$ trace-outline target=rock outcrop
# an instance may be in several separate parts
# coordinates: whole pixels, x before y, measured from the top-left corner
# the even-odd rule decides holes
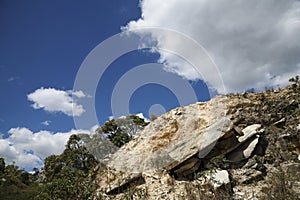
[[[268,91],[261,93],[249,93],[220,96],[208,101],[174,109],[156,119],[147,126],[130,141],[111,156],[106,169],[98,172],[95,181],[98,188],[95,199],[123,199],[129,197],[129,199],[256,199],[266,198],[277,199],[276,187],[284,187],[286,193],[281,195],[286,195],[290,198],[300,194],[300,176],[291,178],[289,176],[295,174],[299,168],[300,140],[299,134],[300,108],[300,94],[297,87],[291,86],[277,91]],[[286,185],[279,185],[280,181],[288,181]]]

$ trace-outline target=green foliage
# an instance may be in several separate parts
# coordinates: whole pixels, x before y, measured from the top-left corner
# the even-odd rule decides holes
[[[124,145],[126,143],[130,141],[131,137],[119,127],[115,119],[112,119],[104,124],[101,128],[104,133],[107,134],[108,138],[112,143],[118,147],[120,147]]]
[[[146,122],[141,118],[135,115],[129,115],[123,118],[113,119],[105,123],[101,128],[102,131],[106,134],[108,138],[112,143],[118,147],[120,147],[131,140],[131,139],[137,132],[141,130],[147,125],[148,125],[148,122]]]
[[[115,153],[118,149],[114,144],[107,139],[101,130],[101,128],[99,128],[95,131],[97,132],[91,136],[92,135],[85,134],[81,134],[79,135],[82,141],[83,139],[84,143],[85,146],[88,150],[97,160],[101,160],[106,158],[107,155]]]
[[[5,167],[5,163],[4,158],[0,158],[0,174],[3,174],[4,172]]]
[[[46,181],[42,187],[42,191],[37,197],[37,199],[87,199],[91,196],[95,189],[92,183],[91,177],[93,173],[93,168],[96,166],[97,162],[94,157],[90,154],[86,148],[78,135],[72,135],[66,145],[66,149],[64,151],[61,155],[52,155],[45,159],[44,173],[46,177]]]
[[[297,84],[299,84],[300,82],[299,76],[297,74],[297,76],[290,78],[289,81],[290,82]]]
[[[223,155],[218,155],[220,156],[216,156],[212,158],[208,161],[208,165],[212,166],[212,168],[217,168],[226,169],[230,167],[230,164],[226,157]]]
[[[291,81],[293,89],[295,92],[299,92],[300,90],[300,79],[298,75],[297,76],[290,78],[289,81],[290,83]]]
[[[37,195],[39,190],[39,186],[36,182],[37,176],[34,174],[27,173],[27,172],[23,170],[19,170],[18,167],[13,164],[5,166],[5,162],[3,158],[0,158],[0,196],[1,200],[11,199],[18,200],[23,200],[32,199]]]

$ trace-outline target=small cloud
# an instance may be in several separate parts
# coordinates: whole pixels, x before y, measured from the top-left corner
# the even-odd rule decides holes
[[[9,79],[8,77],[8,82],[10,82],[16,79],[14,77],[10,77]]]
[[[143,113],[137,113],[139,114],[134,114],[143,119],[144,119],[145,122],[150,122],[150,120],[148,118],[144,117]]]
[[[46,120],[46,121],[40,123],[45,126],[49,126],[51,122],[50,120]]]
[[[148,118],[144,117],[143,113],[136,113],[138,114],[133,114],[135,115],[143,119],[144,119],[145,122],[150,122],[150,120]],[[109,120],[115,119],[115,117],[113,116],[109,116]],[[124,118],[127,116],[121,116],[118,118]]]
[[[109,120],[110,120],[114,119],[114,116],[109,116]]]
[[[70,92],[73,93],[71,94],[79,98],[83,98],[87,96],[80,90],[81,91],[74,91]]]
[[[85,111],[85,110],[82,105],[78,104],[72,97],[72,93],[76,96],[81,98],[87,96],[81,91],[68,91],[60,90],[53,88],[45,88],[41,87],[41,88],[27,95],[28,100],[33,102],[32,107],[35,109],[42,109],[49,112],[61,112],[69,116],[81,116]]]
[[[16,76],[12,77],[11,77],[6,80],[9,82],[15,81],[20,79],[20,77]]]

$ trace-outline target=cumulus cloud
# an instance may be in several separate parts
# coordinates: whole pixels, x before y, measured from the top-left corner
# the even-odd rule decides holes
[[[73,130],[73,129],[68,132],[60,132],[54,133],[47,131],[43,131],[33,132],[27,128],[23,127],[19,127],[17,128],[13,128],[8,131],[9,137],[4,139],[0,137],[0,153],[1,157],[4,157],[7,164],[11,164],[13,161],[20,167],[29,170],[33,169],[35,167],[42,167],[44,159],[50,155],[56,154],[57,155],[62,153],[65,148],[65,145],[71,135],[80,133],[93,134],[96,128],[92,126],[91,130]]]
[[[28,94],[27,96],[28,100],[32,101],[33,102],[32,107],[35,109],[44,109],[45,111],[52,112],[61,112],[69,116],[81,116],[85,111],[85,110],[82,105],[78,104],[72,96],[72,95],[78,98],[82,98],[86,96],[85,95],[82,91],[66,91],[60,90],[53,88],[45,88],[41,87],[43,88],[38,89],[32,93]]]
[[[171,47],[173,52],[180,52],[183,48],[187,56],[196,57],[193,47],[186,46],[186,44],[169,35],[157,34],[153,32],[138,31],[139,28],[156,27],[166,28],[178,31],[192,38],[205,48],[209,55],[217,66],[223,80],[227,92],[232,92],[243,91],[250,88],[262,89],[266,87],[270,87],[283,86],[287,84],[290,77],[300,74],[300,2],[296,0],[273,0],[263,1],[259,0],[245,1],[230,1],[222,0],[218,1],[206,0],[187,0],[183,1],[169,0],[162,1],[158,0],[141,0],[141,6],[142,14],[141,18],[135,21],[131,21],[124,29],[136,32],[142,36],[146,34],[151,34],[152,39],[155,43],[160,57],[159,62],[164,63],[166,70],[177,74],[190,80],[202,79],[220,92],[222,87],[216,79],[216,76],[209,76],[203,77],[190,65],[180,57],[172,53],[161,50]],[[207,71],[204,60],[200,65],[200,71]]]

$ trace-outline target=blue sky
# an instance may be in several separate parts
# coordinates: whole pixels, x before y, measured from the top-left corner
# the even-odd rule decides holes
[[[198,101],[205,101],[218,93],[242,92],[251,88],[262,90],[267,87],[281,87],[287,85],[290,77],[300,74],[300,26],[299,1],[294,0],[261,2],[257,0],[242,3],[221,1],[220,2],[189,0],[185,1],[157,0],[91,0],[87,1],[55,0],[30,0],[26,1],[16,0],[1,0],[0,5],[0,90],[1,94],[0,115],[0,156],[5,157],[8,163],[14,161],[22,167],[29,169],[35,166],[42,166],[43,159],[50,154],[61,152],[67,139],[71,134],[81,132],[92,133],[96,126],[102,124],[115,114],[112,110],[112,95],[118,84],[126,75],[137,73],[137,68],[149,63],[159,64],[152,73],[145,70],[145,74],[130,78],[120,86],[125,94],[119,91],[115,97],[126,96],[127,89],[132,87],[134,80],[147,80],[152,77],[155,81],[150,84],[135,82],[139,87],[127,98],[115,99],[115,108],[125,103],[130,113],[141,113],[148,118],[148,113],[160,114],[173,108]],[[74,83],[83,63],[96,48],[123,30],[144,39],[152,44],[153,49],[138,49],[119,56],[109,65],[101,76],[95,93],[75,88]],[[97,117],[97,123],[84,117],[90,113],[83,101],[94,102],[94,107]],[[86,122],[85,126],[77,127],[73,119],[81,119]],[[122,47],[115,44],[106,50],[113,52]],[[171,80],[171,84],[162,86],[161,83],[167,79]],[[92,80],[88,76],[83,80],[87,83]],[[101,61],[107,55],[97,55]],[[161,30],[146,29],[150,27],[155,27]],[[195,93],[190,94],[189,88]]]
[[[122,0],[109,3],[109,1],[78,1],[75,3],[72,1],[1,1],[0,8],[0,24],[1,32],[0,38],[1,86],[2,100],[0,116],[1,120],[0,129],[1,133],[6,133],[11,127],[25,126],[30,128],[35,131],[44,128],[41,122],[48,120],[52,121],[51,126],[46,128],[55,131],[66,131],[73,127],[73,119],[61,113],[52,114],[41,110],[35,110],[30,107],[31,103],[26,99],[28,94],[41,87],[49,87],[63,90],[72,88],[77,71],[87,54],[99,43],[109,37],[120,32],[120,27],[129,21],[138,18],[140,14],[140,10],[138,7],[138,1],[127,1]],[[105,120],[103,116],[101,123]]]
[[[0,117],[0,132],[2,138],[7,139],[12,136],[12,129],[17,128],[23,135],[22,128],[33,135],[45,130],[52,134],[63,132],[69,134],[71,130],[76,128],[74,124],[73,117],[59,111],[53,112],[33,108],[33,102],[28,99],[28,95],[41,88],[46,89],[50,88],[60,91],[72,90],[77,71],[85,58],[93,48],[109,37],[121,32],[121,27],[126,26],[129,21],[138,19],[142,14],[137,0],[89,1],[10,1],[0,1],[0,86],[1,94]],[[110,101],[114,85],[123,74],[136,66],[146,63],[155,63],[160,56],[156,53],[152,53],[145,51],[136,50],[120,57],[111,64],[101,79],[101,87],[93,97],[100,126],[112,116]],[[145,117],[148,117],[150,107],[155,104],[162,104],[167,111],[180,105],[175,95],[166,88],[157,84],[149,84],[140,87],[131,98],[129,107],[131,113],[143,113]],[[192,85],[199,94],[199,100],[205,100],[209,99],[207,92],[206,85],[201,82],[193,81]],[[15,158],[4,155],[0,155],[5,157],[10,162]],[[24,166],[16,157],[16,162],[26,168],[26,162]]]
[[[141,12],[137,0],[115,1],[76,1],[2,1],[0,22],[1,32],[0,38],[1,86],[2,100],[0,117],[1,121],[0,131],[5,134],[11,127],[27,127],[34,131],[46,128],[40,123],[48,120],[52,122],[46,129],[53,131],[67,131],[74,127],[72,118],[62,113],[51,113],[34,109],[30,106],[32,102],[28,101],[27,95],[42,87],[47,88],[54,88],[60,90],[72,90],[76,74],[81,64],[90,51],[97,45],[114,34],[120,33],[121,26],[125,26],[128,22],[140,18]],[[110,109],[110,99],[113,86],[120,77],[130,69],[140,64],[158,61],[158,55],[139,51],[135,51],[119,58],[108,68],[101,80],[105,86],[100,88],[96,97],[96,109],[99,110],[98,116],[100,125],[112,115]],[[131,112],[135,113],[144,112],[145,116],[149,115],[146,108],[151,104],[159,103],[165,105],[167,110],[179,105],[176,98],[172,98],[172,94],[164,88],[153,84],[153,87],[145,87],[145,91],[139,90],[132,99]],[[207,100],[207,94],[198,97]],[[195,89],[200,85],[194,84]],[[158,92],[153,92],[154,88]]]

